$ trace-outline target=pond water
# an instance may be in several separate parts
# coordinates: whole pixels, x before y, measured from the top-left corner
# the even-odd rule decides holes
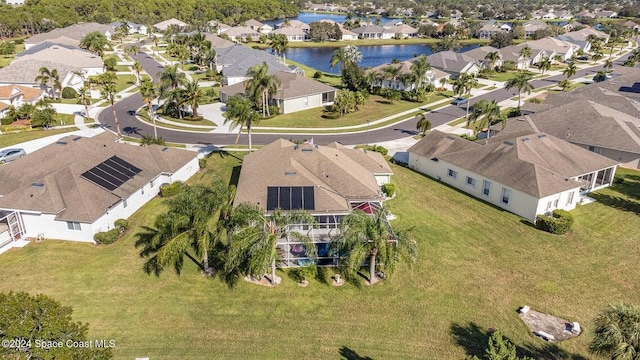
[[[308,24],[312,22],[316,22],[325,19],[332,20],[339,23],[344,23],[346,19],[346,16],[341,14],[322,14],[307,12],[299,12],[299,16],[292,18],[288,18],[291,20],[298,20]],[[283,19],[276,20],[272,20],[262,21],[262,22],[273,26],[274,25],[283,22]],[[391,18],[383,17],[381,19],[382,24],[391,20]],[[401,20],[400,18],[395,20]]]
[[[358,48],[362,54],[363,59],[359,64],[363,68],[377,66],[385,63],[389,63],[394,59],[401,61],[407,60],[420,55],[429,55],[433,53],[430,45],[424,44],[412,44],[408,45],[392,45],[370,46],[359,46]],[[286,58],[324,72],[336,74],[339,74],[339,65],[330,69],[330,60],[333,53],[336,48],[330,47],[318,47],[316,48],[291,48],[286,51]],[[464,52],[478,47],[478,44],[462,46],[457,52]]]

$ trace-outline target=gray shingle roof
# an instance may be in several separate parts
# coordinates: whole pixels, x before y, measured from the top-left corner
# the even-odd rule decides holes
[[[25,59],[20,61],[15,60],[8,66],[0,69],[0,83],[33,84],[37,84],[35,78],[40,74],[39,69],[45,67],[51,70],[53,69],[57,69],[61,82],[70,72],[81,72],[82,68],[63,65],[59,63],[34,59]]]
[[[96,31],[104,34],[108,31],[113,33],[114,29],[110,26],[97,23],[81,23],[62,28],[55,29],[48,32],[35,35],[25,40],[25,44],[35,44],[52,39],[58,38],[62,36],[76,40],[81,41],[88,33]]]
[[[442,70],[448,72],[453,72],[458,73],[462,71],[469,63],[476,63],[476,60],[471,57],[466,55],[463,53],[458,53],[451,51],[441,51],[427,56],[427,60],[431,66]]]
[[[270,75],[278,71],[289,72],[293,72],[290,68],[283,64],[274,56],[262,50],[252,49],[244,45],[236,44],[236,45],[221,49],[217,49],[217,55],[216,64],[223,66],[222,75],[229,77],[243,77],[251,67],[265,62],[267,63]]]
[[[308,96],[328,92],[335,92],[337,89],[301,75],[287,72],[276,72],[274,75],[282,82],[276,94],[274,94],[272,98],[286,100],[304,96]],[[222,88],[221,87],[220,92],[231,96],[238,94],[244,94],[244,89],[246,81]]]
[[[432,131],[408,151],[429,158],[437,158],[515,189],[539,198],[554,194],[581,186],[581,183],[568,179],[598,170],[614,166],[617,162],[547,134],[540,133],[516,137],[509,140],[488,143],[484,145],[462,139],[455,139],[448,135],[437,131]]]
[[[280,139],[245,157],[242,166],[234,206],[246,202],[258,205],[266,211],[268,186],[313,186],[315,191],[315,213],[328,213],[332,212],[345,213],[350,211],[349,200],[381,200],[380,189],[374,177],[374,173],[392,173],[381,154],[359,150],[346,150],[338,144],[327,146],[318,146],[311,144],[295,144],[286,140]]]
[[[67,145],[52,144],[0,168],[0,208],[38,211],[56,215],[56,219],[64,221],[92,222],[104,214],[107,209],[126,198],[163,172],[173,173],[196,157],[197,153],[168,147],[164,152],[162,146],[155,145],[142,147],[116,143],[112,133],[106,132],[91,138],[70,136],[60,139]],[[80,176],[80,175],[114,155],[143,170],[140,173],[111,192]],[[45,184],[42,188],[32,187],[33,183]]]

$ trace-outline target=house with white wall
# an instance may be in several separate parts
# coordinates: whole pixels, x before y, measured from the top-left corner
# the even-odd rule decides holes
[[[435,130],[431,132],[409,149],[409,167],[456,188],[466,193],[532,221],[540,214],[546,214],[556,209],[571,210],[579,203],[581,194],[609,186],[613,180],[619,162],[610,159],[545,133],[537,133],[510,138],[502,137],[481,143],[474,142]]]
[[[248,80],[247,72],[251,67],[265,63],[267,64],[269,74],[273,74],[280,71],[294,73],[297,69],[291,68],[283,63],[275,56],[265,51],[250,48],[240,44],[221,48],[216,48],[216,56],[214,63],[217,71],[223,75],[223,84],[230,86]]]
[[[57,28],[45,33],[36,34],[24,40],[25,49],[28,49],[33,46],[46,41],[51,41],[63,37],[75,40],[79,43],[88,33],[95,32],[99,32],[109,39],[114,32],[114,28],[109,25],[94,23],[79,23],[63,28]]]
[[[48,42],[44,42],[22,52],[16,56],[16,62],[31,60],[48,61],[62,65],[69,66],[80,69],[86,80],[90,76],[95,76],[104,73],[104,64],[100,56],[89,51],[73,46],[57,44]]]
[[[428,63],[434,68],[445,72],[451,74],[451,78],[456,78],[461,74],[475,75],[480,71],[480,67],[476,60],[462,53],[457,53],[453,51],[441,51],[427,56]]]
[[[273,105],[278,106],[281,114],[285,114],[305,110],[332,105],[335,100],[337,89],[301,75],[288,72],[277,72],[273,74],[280,82],[278,89],[272,96],[271,100]],[[224,103],[232,96],[240,94],[244,95],[246,81],[229,86],[220,89],[220,101]]]
[[[0,86],[0,104],[7,105],[0,108],[0,115],[2,115],[4,110],[10,106],[17,108],[21,107],[22,105],[26,103],[34,105],[44,97],[44,93],[41,89],[25,86],[11,84],[13,85]]]
[[[20,231],[14,238],[37,237],[93,243],[93,234],[113,228],[115,220],[128,217],[157,195],[162,184],[186,180],[199,170],[197,153],[185,150],[155,145],[142,147],[118,143],[114,134],[109,131],[90,138],[79,136],[67,136],[54,143],[12,162],[0,167],[0,214],[14,214],[18,219]]]
[[[50,70],[56,69],[58,73],[62,87],[71,87],[77,90],[83,86],[85,79],[82,74],[83,69],[76,67],[64,65],[54,62],[35,59],[26,59],[20,61],[14,60],[10,65],[0,69],[0,85],[19,85],[41,89],[47,94],[51,94],[50,82],[44,85],[34,79],[40,74],[40,69],[44,67]]]
[[[415,89],[416,85],[414,82],[406,80],[407,75],[411,75],[413,73],[412,68],[413,63],[419,58],[415,58],[397,63],[387,63],[372,68],[365,71],[365,75],[372,72],[376,74],[375,78],[372,85],[375,87],[380,87],[386,89],[390,89],[402,91],[410,91]],[[422,87],[431,83],[435,86],[439,84],[442,78],[449,79],[450,74],[436,68],[432,68],[426,71],[421,83]],[[399,68],[399,75],[394,79],[389,77],[386,71],[389,68]]]

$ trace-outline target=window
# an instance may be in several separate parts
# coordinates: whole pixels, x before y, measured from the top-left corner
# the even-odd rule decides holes
[[[488,196],[490,195],[491,188],[492,184],[490,181],[484,180],[483,181],[483,195]]]
[[[448,176],[455,179],[457,178],[457,172],[451,169],[448,169]]]
[[[150,188],[153,188],[154,186],[154,180],[151,180],[150,183]]]
[[[553,204],[553,207],[556,208],[558,207],[559,199],[556,199]]]
[[[124,199],[123,202],[123,206],[125,209],[128,205],[127,199]]]
[[[141,193],[143,196],[145,192],[144,187],[144,185],[141,189]]]
[[[80,223],[76,222],[66,222],[68,231],[69,230],[76,231],[81,231],[81,227]]]
[[[571,205],[573,203],[574,193],[575,192],[570,192],[572,193],[569,193],[567,200],[567,205]]]
[[[506,188],[502,188],[502,191],[501,202],[508,205],[510,201],[511,191],[512,193],[512,191]]]
[[[477,180],[468,176],[466,178],[466,184],[475,188],[477,185]]]
[[[602,152],[602,148],[600,147],[593,146],[589,146],[588,150],[598,154],[601,154]]]
[[[552,205],[552,201],[548,201],[546,207],[545,211],[549,211],[551,209]]]

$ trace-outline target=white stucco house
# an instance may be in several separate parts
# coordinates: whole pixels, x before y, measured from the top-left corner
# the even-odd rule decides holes
[[[281,114],[286,114],[294,112],[332,105],[335,100],[337,89],[301,75],[288,72],[277,72],[273,74],[280,80],[280,85],[277,92],[272,97],[273,105],[279,106]],[[224,87],[220,89],[220,96],[221,102],[225,103],[232,96],[239,94],[244,94],[245,88],[245,82],[241,82],[230,86]]]
[[[69,136],[62,138],[57,142],[0,167],[0,218],[14,218],[13,241],[28,237],[66,240],[93,243],[93,234],[113,228],[115,220],[128,217],[158,194],[161,184],[186,180],[199,170],[197,153],[184,150],[156,145],[142,147],[118,143],[113,133],[105,132],[94,137]],[[0,233],[4,232],[10,224],[0,222]]]
[[[283,63],[275,56],[265,51],[255,49],[239,44],[220,48],[216,48],[216,56],[214,63],[216,70],[224,76],[223,83],[228,86],[240,83],[250,78],[246,73],[251,67],[265,63],[267,64],[269,74],[273,74],[277,72],[296,72],[296,68],[291,68]]]
[[[609,186],[613,179],[619,162],[612,160],[560,139],[544,133],[538,133],[514,137],[497,137],[483,143],[473,142],[435,130],[431,132],[409,149],[409,167],[454,187],[466,193],[532,221],[536,220],[536,215],[548,213],[556,209],[573,210],[580,201],[581,194]]]
[[[397,63],[389,63],[380,65],[372,68],[365,71],[365,74],[372,72],[376,73],[375,79],[372,85],[376,87],[380,87],[386,89],[390,89],[402,91],[410,91],[416,88],[416,83],[404,81],[404,77],[413,73],[412,68],[413,63],[420,58],[415,58]],[[435,68],[431,68],[425,72],[425,75],[421,83],[424,86],[430,84],[437,86],[440,84],[440,80],[443,78],[449,79],[450,74]],[[389,68],[399,68],[399,75],[396,79],[390,78],[386,70]]]
[[[75,67],[63,65],[49,61],[43,61],[35,59],[28,59],[23,61],[14,60],[10,65],[0,69],[0,85],[19,85],[41,89],[47,94],[51,94],[50,84],[42,85],[34,79],[40,74],[39,70],[43,67],[50,69],[57,69],[63,89],[68,86],[77,90],[83,86],[85,79],[82,73],[82,69]]]
[[[13,85],[8,85],[0,86],[0,116],[4,116],[5,110],[10,106],[17,108],[21,107],[23,104],[28,103],[34,105],[41,99],[44,97],[44,93],[41,89],[25,86],[11,84]]]

